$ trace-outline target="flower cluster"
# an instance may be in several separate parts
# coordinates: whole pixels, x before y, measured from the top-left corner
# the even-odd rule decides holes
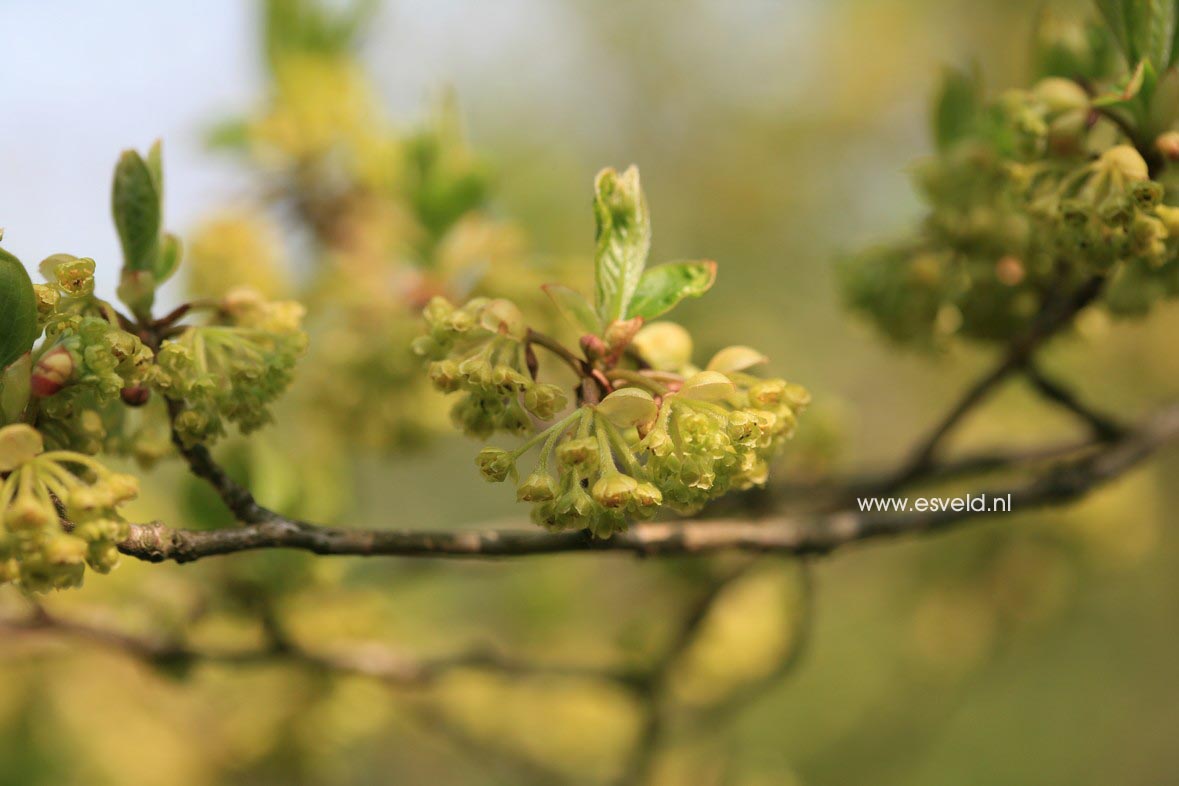
[[[797,418],[810,401],[806,390],[781,380],[762,380],[734,367],[727,373],[716,370],[736,353],[761,358],[751,350],[741,347],[723,351],[710,364],[710,370],[698,371],[676,385],[665,385],[652,376],[641,386],[619,386],[598,404],[582,406],[513,451],[485,447],[476,461],[484,477],[494,483],[517,477],[517,500],[534,504],[533,521],[549,530],[586,529],[601,538],[624,529],[631,520],[651,517],[663,505],[686,515],[698,511],[705,503],[735,489],[746,489],[767,481],[768,462],[793,433]],[[536,468],[521,481],[516,463],[538,443],[541,447]]]
[[[810,397],[804,389],[779,379],[761,379],[748,372],[767,359],[749,347],[737,346],[720,351],[703,370],[692,365],[692,339],[686,330],[671,322],[644,323],[667,312],[684,298],[701,296],[712,284],[717,266],[711,261],[673,263],[646,269],[650,235],[649,217],[636,168],[620,173],[608,168],[597,176],[595,207],[598,229],[594,303],[567,286],[550,285],[543,288],[556,307],[581,333],[575,350],[528,326],[519,307],[504,299],[475,298],[459,308],[438,297],[425,308],[426,334],[415,340],[414,349],[429,361],[428,376],[440,391],[462,394],[454,410],[455,422],[469,434],[483,439],[496,431],[533,435],[513,451],[490,446],[478,453],[477,466],[488,481],[516,480],[518,501],[531,503],[534,522],[550,530],[583,529],[603,538],[626,528],[630,521],[649,518],[665,507],[688,514],[726,493],[766,482],[770,460],[790,436]],[[576,406],[565,414],[566,396],[560,387],[539,381],[538,349],[550,353],[578,377]],[[536,446],[540,451],[535,467],[523,477],[518,464]]]
[[[846,297],[852,307],[868,315],[887,335],[899,341],[930,344],[955,335],[984,340],[1005,341],[1023,332],[1051,300],[1076,289],[1093,276],[1109,276],[1112,280],[1103,303],[1116,313],[1142,312],[1157,298],[1179,296],[1179,212],[1164,203],[1164,186],[1152,177],[1146,161],[1114,124],[1096,113],[1094,100],[1076,82],[1051,76],[1025,91],[1009,91],[990,103],[972,103],[949,88],[936,114],[943,119],[956,106],[959,126],[943,130],[939,154],[918,168],[916,180],[931,209],[917,235],[850,259],[842,271]]]
[[[94,298],[94,260],[59,254],[50,257],[40,265],[49,282],[36,287],[40,320],[43,326],[44,340],[36,353],[30,380],[31,394],[40,401],[38,426],[52,447],[94,454],[107,447],[116,435],[120,397],[127,391],[134,391],[144,384],[153,360],[152,353],[139,338],[113,324],[106,305]]]
[[[172,425],[185,445],[211,441],[225,434],[227,422],[234,423],[246,434],[270,422],[269,406],[290,384],[296,362],[306,347],[306,337],[301,328],[303,308],[291,301],[269,302],[252,290],[240,289],[229,293],[221,303],[222,322],[185,328],[179,336],[162,344],[150,379],[152,386],[164,397],[179,406]]]
[[[442,298],[434,298],[423,312],[429,333],[414,340],[414,352],[430,360],[428,374],[435,387],[445,393],[462,392],[452,411],[452,419],[468,435],[484,438],[497,431],[522,434],[532,430],[530,415],[540,420],[549,420],[568,403],[564,392],[556,385],[537,382],[528,366],[527,328],[522,312],[512,302],[501,299],[476,298],[459,308]]]
[[[99,573],[108,573],[118,562],[117,544],[127,536],[127,524],[118,516],[117,507],[137,497],[138,487],[135,477],[111,471],[90,456],[68,451],[45,451],[40,432],[26,424],[0,427],[0,515],[0,584],[15,582],[27,590],[38,592],[78,586],[82,581],[86,564]],[[73,529],[64,529],[62,513]]]

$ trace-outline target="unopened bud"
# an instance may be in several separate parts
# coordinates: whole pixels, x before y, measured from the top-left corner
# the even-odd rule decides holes
[[[1167,160],[1172,161],[1179,160],[1179,131],[1168,131],[1158,136],[1155,141],[1155,147]]]
[[[123,388],[120,393],[121,398],[126,405],[133,407],[141,407],[147,404],[150,398],[151,392],[148,387],[141,385],[136,385]]]
[[[64,347],[59,346],[42,357],[35,365],[30,384],[32,395],[43,399],[59,392],[69,381],[75,372],[75,362],[71,353]]]

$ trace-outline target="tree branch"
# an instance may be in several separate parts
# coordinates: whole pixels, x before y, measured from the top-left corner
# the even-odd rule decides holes
[[[823,553],[863,540],[936,531],[989,514],[969,510],[907,511],[882,514],[848,511],[809,516],[773,516],[757,521],[737,520],[681,521],[639,524],[604,541],[583,532],[548,533],[533,529],[442,531],[388,530],[353,530],[315,526],[271,513],[269,519],[239,528],[208,531],[171,529],[160,523],[132,526],[130,536],[119,545],[122,553],[142,560],[188,562],[207,557],[268,548],[298,549],[324,555],[493,558],[590,551],[626,552],[641,555],[698,554],[732,550],[802,554]],[[1062,463],[1026,484],[975,492],[993,498],[1010,496],[1015,511],[1072,501],[1125,472],[1165,444],[1179,437],[1179,405],[1159,411],[1124,437],[1074,461]]]
[[[1125,430],[1125,426],[1106,414],[1096,411],[1081,401],[1075,393],[1064,385],[1049,376],[1036,364],[1030,362],[1024,370],[1025,376],[1040,395],[1049,401],[1062,407],[1074,415],[1088,426],[1096,438],[1107,441],[1117,439]]]
[[[516,678],[556,678],[610,682],[633,690],[634,678],[626,671],[584,666],[528,662],[505,656],[485,647],[441,658],[425,659],[379,644],[367,643],[330,651],[313,651],[287,640],[282,647],[269,646],[247,649],[219,649],[194,647],[181,641],[140,636],[87,622],[60,618],[39,607],[32,615],[20,618],[0,618],[0,631],[10,635],[48,633],[66,636],[118,651],[154,666],[210,664],[235,665],[264,665],[288,662],[323,671],[371,678],[391,686],[416,688],[427,687],[453,671],[470,669]]]

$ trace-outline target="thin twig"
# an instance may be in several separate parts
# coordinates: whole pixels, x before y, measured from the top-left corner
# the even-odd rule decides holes
[[[1037,364],[1029,363],[1024,370],[1025,376],[1040,395],[1049,401],[1062,407],[1077,417],[1088,426],[1096,438],[1106,441],[1118,439],[1125,431],[1125,426],[1109,415],[1099,412],[1082,402],[1074,392],[1045,373]]]
[[[881,487],[880,492],[892,491],[907,484],[931,469],[946,439],[959,423],[991,394],[1003,382],[1029,362],[1037,349],[1071,323],[1072,319],[1099,296],[1106,282],[1105,275],[1092,277],[1078,288],[1070,297],[1045,307],[1026,333],[1012,342],[1004,356],[996,366],[970,386],[958,402],[917,446],[906,463]]]

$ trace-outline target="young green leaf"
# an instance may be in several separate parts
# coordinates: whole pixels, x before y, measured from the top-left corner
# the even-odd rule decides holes
[[[176,235],[169,233],[165,233],[162,239],[153,272],[153,276],[157,286],[161,285],[173,275],[178,267],[182,256],[182,243]]]
[[[976,69],[967,70],[945,69],[939,88],[934,101],[933,120],[933,130],[935,143],[938,149],[944,151],[963,138],[971,131],[977,120],[983,98],[980,80]]]
[[[137,152],[128,150],[123,153],[116,167],[112,191],[112,211],[124,254],[124,267],[133,271],[152,271],[159,250],[161,219],[161,196],[151,167]]]
[[[600,322],[606,323],[625,318],[643,272],[649,250],[651,234],[649,214],[636,167],[632,166],[620,174],[612,168],[602,170],[596,178],[594,207],[597,226],[595,264],[595,305]]]
[[[5,369],[22,355],[30,351],[39,333],[37,322],[37,301],[31,280],[22,263],[12,255],[0,248],[0,370]]]
[[[602,325],[589,301],[580,293],[570,288],[557,284],[542,285],[543,290],[553,302],[561,313],[576,327],[584,333],[596,335],[602,333]]]
[[[156,193],[160,195],[164,194],[163,185],[162,148],[162,140],[157,139],[150,148],[145,161],[149,172],[151,174]]]
[[[704,261],[668,263],[646,270],[640,280],[628,309],[628,317],[640,317],[649,320],[666,313],[684,299],[690,297],[700,297],[712,287],[716,278],[716,262],[709,260]]]

